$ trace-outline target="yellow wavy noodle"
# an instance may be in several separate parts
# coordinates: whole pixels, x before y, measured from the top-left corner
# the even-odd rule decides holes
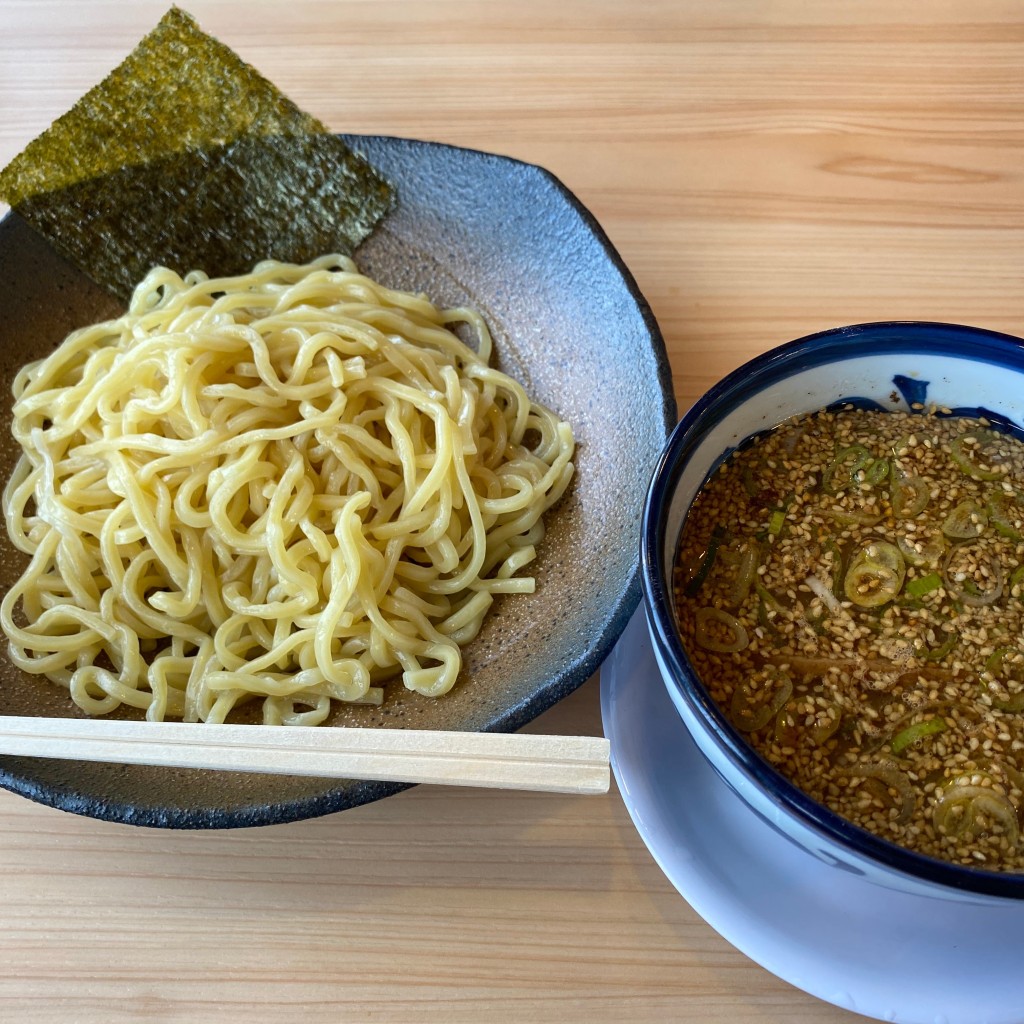
[[[383,681],[400,673],[406,688],[434,697],[451,689],[461,666],[460,646],[476,635],[495,593],[531,593],[534,580],[514,575],[533,559],[543,532],[542,515],[564,492],[572,475],[573,437],[569,426],[528,397],[519,383],[487,365],[492,342],[482,318],[468,309],[439,310],[422,296],[392,291],[359,274],[351,261],[333,254],[303,266],[265,262],[245,276],[217,279],[156,268],[138,285],[126,316],[74,332],[49,358],[25,367],[16,378],[13,434],[24,450],[2,499],[10,537],[32,562],[0,606],[0,616],[15,664],[66,687],[77,706],[96,716],[129,704],[153,720],[222,721],[239,704],[259,699],[266,724],[318,724],[329,714],[331,701],[380,703]],[[449,328],[465,323],[477,336],[476,352]]]

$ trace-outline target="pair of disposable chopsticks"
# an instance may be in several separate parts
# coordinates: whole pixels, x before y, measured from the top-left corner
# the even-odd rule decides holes
[[[120,763],[399,782],[456,785],[585,794],[608,792],[609,784],[609,742],[599,737],[360,728],[271,727],[0,716],[0,754]]]

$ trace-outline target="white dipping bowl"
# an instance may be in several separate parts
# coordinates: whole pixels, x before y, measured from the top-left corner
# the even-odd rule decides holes
[[[679,422],[657,464],[644,506],[641,547],[642,577],[648,625],[656,657],[670,697],[695,741],[720,776],[762,819],[819,860],[892,889],[977,903],[1024,899],[1024,874],[970,868],[917,854],[863,830],[807,796],[764,760],[731,724],[701,683],[679,637],[673,605],[672,571],[683,523],[697,492],[728,453],[750,437],[793,417],[849,400],[873,402],[888,409],[908,411],[911,402],[924,402],[965,415],[984,415],[1019,431],[1024,423],[1024,340],[965,326],[917,322],[887,322],[846,327],[812,335],[781,346],[743,365],[706,393]]]

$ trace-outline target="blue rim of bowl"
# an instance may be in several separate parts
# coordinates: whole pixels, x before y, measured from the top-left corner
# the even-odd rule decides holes
[[[678,422],[655,469],[644,506],[641,530],[641,572],[648,617],[657,644],[671,674],[671,683],[703,723],[720,751],[742,774],[814,832],[898,873],[954,890],[1024,900],[1024,876],[962,866],[909,851],[856,826],[803,793],[760,756],[730,723],[701,683],[676,631],[671,604],[671,580],[660,571],[660,552],[665,549],[669,505],[686,461],[713,425],[754,394],[800,370],[869,355],[941,355],[1005,366],[1024,372],[1024,339],[975,327],[925,321],[882,321],[826,330],[783,344],[737,368],[703,395]]]

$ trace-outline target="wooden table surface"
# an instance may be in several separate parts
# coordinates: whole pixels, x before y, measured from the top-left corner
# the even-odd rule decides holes
[[[840,324],[895,318],[948,320],[1024,333],[1024,27],[1019,0],[665,0],[658,2],[427,0],[196,0],[185,5],[202,23],[333,129],[434,139],[504,153],[547,166],[575,191],[608,231],[650,302],[666,337],[681,409],[726,372],[754,354],[804,333]],[[198,833],[151,831],[79,818],[0,792],[0,1020],[14,1022],[263,1021],[354,1022],[838,1022],[858,1019],[778,980],[729,946],[671,889],[635,832],[619,796],[576,798],[420,787],[392,799],[321,819],[262,829]],[[166,1],[0,0],[0,166],[117,63],[164,12]],[[600,733],[599,688],[596,678],[531,726],[538,731]]]

